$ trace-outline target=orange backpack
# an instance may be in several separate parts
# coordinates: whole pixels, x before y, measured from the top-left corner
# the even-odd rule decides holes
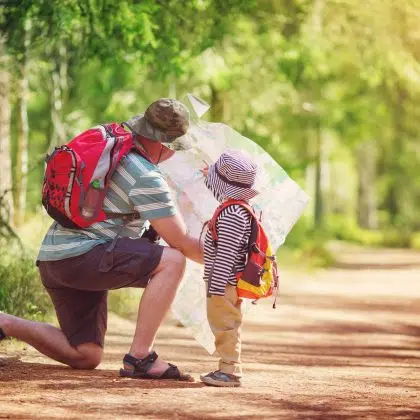
[[[216,210],[211,220],[207,222],[208,228],[216,247],[218,238],[216,226],[216,222],[221,212],[227,207],[236,204],[241,206],[247,210],[252,217],[251,228],[251,234],[249,240],[248,253],[244,271],[237,273],[238,282],[237,287],[238,296],[244,298],[253,299],[254,304],[258,299],[271,296],[273,293],[278,291],[278,275],[276,257],[272,250],[271,245],[262,225],[261,218],[258,218],[253,208],[247,203],[243,201],[233,200],[228,200],[220,205]],[[275,300],[272,307],[275,308]]]

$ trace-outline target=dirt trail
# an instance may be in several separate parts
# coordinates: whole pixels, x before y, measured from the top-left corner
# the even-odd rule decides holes
[[[244,387],[237,389],[222,389],[206,387],[198,383],[180,383],[121,379],[116,375],[122,356],[128,348],[134,327],[133,323],[114,316],[110,320],[105,359],[98,369],[92,372],[75,371],[49,361],[29,348],[20,353],[20,360],[7,359],[0,363],[0,418],[23,419],[131,419],[135,418],[154,419],[307,419],[337,420],[346,419],[420,419],[420,254],[398,251],[345,251],[341,256],[339,268],[307,274],[288,272],[282,274],[280,302],[276,311],[271,310],[270,301],[247,312],[243,335]],[[168,319],[158,337],[156,351],[198,378],[199,374],[215,368],[213,359],[189,337],[185,329],[177,327],[173,319]],[[0,357],[4,355],[4,347],[0,347]]]

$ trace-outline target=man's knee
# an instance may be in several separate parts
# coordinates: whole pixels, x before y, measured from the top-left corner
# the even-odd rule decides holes
[[[165,248],[162,257],[160,265],[161,269],[167,269],[173,272],[177,272],[181,273],[185,270],[186,262],[186,258],[179,250],[172,248]]]
[[[102,359],[103,353],[103,349],[99,345],[91,343],[86,344],[78,345],[77,350],[81,357],[71,362],[70,365],[72,368],[77,369],[91,370],[96,368],[100,363]]]

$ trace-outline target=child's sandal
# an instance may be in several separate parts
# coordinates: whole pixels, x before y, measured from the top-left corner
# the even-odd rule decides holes
[[[201,375],[200,377],[201,381],[208,385],[220,387],[241,387],[241,378],[235,375],[225,373],[218,370],[217,371],[208,373],[207,375]]]

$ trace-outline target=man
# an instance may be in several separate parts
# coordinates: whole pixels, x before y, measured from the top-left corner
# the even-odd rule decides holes
[[[156,333],[175,296],[176,291],[184,273],[186,257],[202,264],[203,256],[199,240],[188,235],[184,222],[171,201],[169,187],[159,171],[157,164],[171,157],[176,151],[189,147],[187,133],[189,125],[189,114],[187,108],[176,100],[163,98],[156,101],[149,106],[144,114],[135,117],[122,124],[133,133],[133,138],[144,157],[136,152],[130,152],[120,163],[112,178],[103,206],[106,213],[137,214],[141,217],[128,221],[117,217],[100,222],[82,230],[67,229],[54,222],[48,231],[41,246],[37,262],[43,283],[52,299],[61,329],[42,323],[29,321],[5,314],[0,314],[0,337],[10,336],[26,342],[48,357],[78,369],[93,369],[101,362],[107,321],[107,290],[125,287],[145,287],[138,311],[137,325],[129,353],[124,358],[124,365],[119,374],[130,377],[190,380],[189,375],[183,375],[177,367],[162,360],[152,350]],[[163,247],[145,238],[140,238],[148,222],[157,233],[169,246]]]

